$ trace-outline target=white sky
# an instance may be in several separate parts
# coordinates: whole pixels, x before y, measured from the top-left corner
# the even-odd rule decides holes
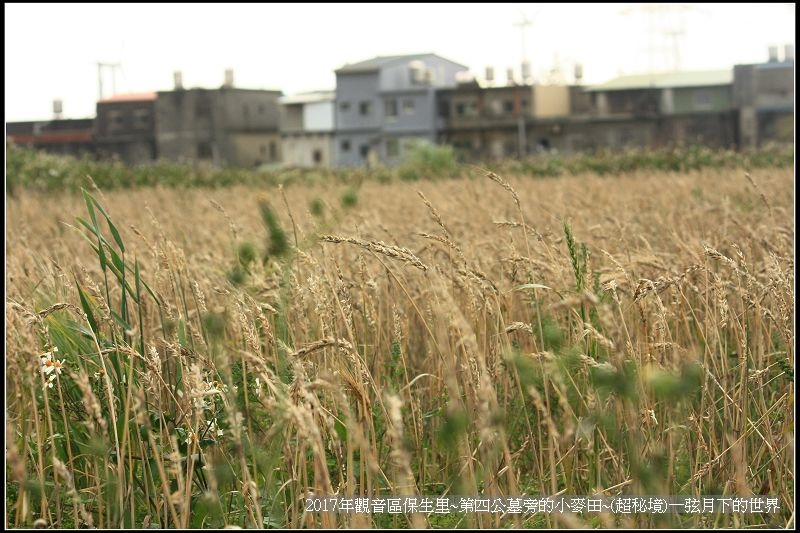
[[[287,94],[335,87],[334,68],[378,55],[433,52],[468,66],[480,77],[487,65],[493,65],[499,82],[504,83],[506,68],[513,66],[518,72],[522,54],[521,31],[512,25],[525,15],[534,22],[525,32],[525,49],[537,80],[544,80],[557,61],[567,81],[572,81],[573,63],[583,63],[584,83],[599,83],[618,75],[671,68],[676,56],[670,31],[682,30],[677,53],[683,70],[730,68],[733,64],[766,61],[768,45],[782,46],[795,40],[794,4],[679,4],[687,9],[649,15],[640,8],[646,4],[459,4],[5,4],[6,121],[49,119],[52,114],[52,99],[62,98],[65,118],[93,117],[98,90],[96,61],[120,61],[123,69],[117,76],[117,92],[136,92],[172,89],[174,70],[182,70],[184,87],[219,87],[226,68],[234,68],[237,87],[279,89]],[[105,76],[105,91],[110,93],[111,75]]]

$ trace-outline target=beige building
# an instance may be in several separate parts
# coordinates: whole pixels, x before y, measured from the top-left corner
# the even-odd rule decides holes
[[[281,148],[284,165],[299,167],[331,167],[333,163],[333,148],[335,101],[335,91],[320,91],[281,98],[281,119],[280,126]]]
[[[467,159],[497,159],[511,157],[524,157],[540,149],[550,147],[550,140],[542,135],[542,125],[563,119],[570,114],[570,88],[566,86],[516,85],[497,87],[482,87],[475,81],[452,89],[439,91],[438,110],[439,142],[453,145],[460,157]]]

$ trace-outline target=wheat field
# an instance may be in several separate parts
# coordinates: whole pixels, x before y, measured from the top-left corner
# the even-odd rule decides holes
[[[794,525],[794,195],[792,169],[713,170],[539,179],[468,168],[465,177],[431,182],[296,185],[274,188],[88,190],[88,194],[49,194],[20,190],[7,200],[6,287],[7,527],[77,527],[784,527]],[[779,513],[664,515],[337,514],[304,512],[303,500],[308,494],[351,496],[432,495],[767,495],[779,499]]]

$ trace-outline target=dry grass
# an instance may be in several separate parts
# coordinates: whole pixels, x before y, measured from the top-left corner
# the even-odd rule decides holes
[[[119,231],[119,244],[96,207],[97,224],[107,241],[105,272],[77,216],[92,226],[83,197],[19,192],[7,204],[7,525],[127,527],[220,527],[557,526],[786,526],[793,516],[794,236],[792,170],[633,175],[621,178],[575,177],[544,181],[502,176],[409,184],[363,183],[354,207],[338,207],[341,186],[176,191],[149,189],[94,194]],[[766,494],[780,498],[781,513],[769,515],[578,517],[562,523],[552,516],[429,516],[303,514],[304,495],[545,495],[566,494]],[[288,236],[288,249],[252,259],[243,242],[260,254],[271,246],[259,212],[267,201]],[[65,369],[48,388],[39,355],[56,346]],[[121,291],[108,247],[117,251],[131,291]],[[308,203],[321,198],[313,216]]]

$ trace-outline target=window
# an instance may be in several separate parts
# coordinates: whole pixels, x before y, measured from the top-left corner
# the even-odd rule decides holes
[[[359,111],[362,116],[367,116],[371,114],[371,102],[369,101],[362,101],[359,105]]]
[[[340,111],[345,112],[349,111],[350,109],[350,102],[346,101],[342,101],[339,105],[340,109]]]
[[[111,110],[108,114],[108,128],[110,132],[117,131],[123,128],[124,118],[122,112],[118,110]]]
[[[210,142],[201,142],[197,144],[197,157],[201,159],[208,159],[212,158],[212,148]]]
[[[457,102],[455,106],[456,115],[462,117],[473,117],[478,116],[478,113],[476,101],[472,100]]]
[[[318,149],[317,149],[313,151],[313,162],[316,164],[320,164],[322,161],[322,151]]]
[[[345,140],[341,141],[340,146],[342,152],[349,152],[351,147],[351,144],[349,140]]]
[[[446,118],[450,117],[450,107],[449,102],[445,101],[440,101],[438,107],[438,113],[439,117]]]
[[[396,118],[398,114],[397,100],[393,98],[385,100],[385,114],[387,118]]]
[[[388,139],[386,142],[387,157],[392,158],[399,156],[399,143],[397,139]]]
[[[147,109],[137,109],[134,113],[134,127],[137,129],[148,129],[150,124],[150,111]]]
[[[369,145],[364,144],[360,146],[360,148],[359,152],[362,158],[367,158],[369,154],[370,150],[369,149]]]
[[[512,113],[514,109],[513,101],[509,100],[505,100],[503,103],[503,109],[505,113]]]
[[[407,99],[403,100],[403,112],[406,114],[413,114],[415,111],[415,103],[413,99]]]

